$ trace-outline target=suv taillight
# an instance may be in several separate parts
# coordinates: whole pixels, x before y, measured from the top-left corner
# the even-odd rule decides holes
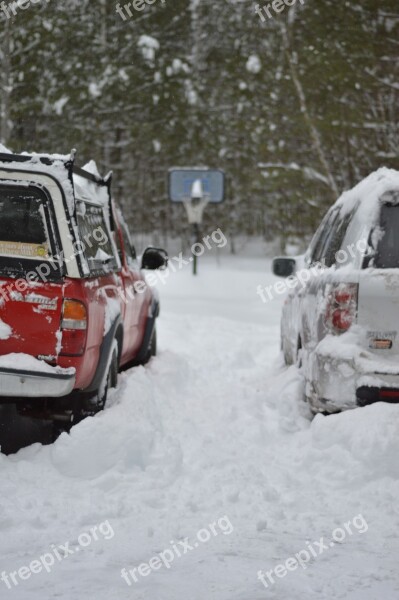
[[[341,283],[333,287],[328,297],[327,304],[326,319],[329,329],[334,333],[342,333],[348,330],[355,321],[357,313],[358,291],[358,284],[350,283]]]
[[[84,351],[86,343],[87,325],[87,313],[85,305],[81,301],[70,299],[64,299],[62,313],[61,325],[62,337],[61,348],[60,355],[67,356],[81,356]]]

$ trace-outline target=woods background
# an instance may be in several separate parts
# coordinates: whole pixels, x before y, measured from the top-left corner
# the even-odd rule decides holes
[[[239,236],[261,236],[266,240],[278,239],[283,251],[288,241],[306,238],[338,194],[381,165],[399,168],[399,60],[399,9],[397,0],[306,0],[263,24],[255,13],[253,1],[205,0],[169,0],[153,4],[125,21],[116,13],[114,0],[49,0],[22,10],[12,19],[1,18],[0,141],[14,150],[66,153],[77,147],[79,165],[94,157],[102,171],[114,170],[114,193],[135,232],[149,233],[161,243],[188,230],[182,207],[171,207],[167,198],[166,173],[170,166],[206,165],[226,170],[228,184],[226,204],[208,210],[206,220],[223,229],[233,242]]]

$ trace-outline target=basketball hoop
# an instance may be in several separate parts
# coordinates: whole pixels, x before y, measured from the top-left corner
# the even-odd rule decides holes
[[[187,214],[189,224],[192,225],[194,241],[195,245],[200,243],[200,226],[202,222],[204,210],[207,205],[211,203],[219,203],[224,201],[224,185],[225,177],[223,171],[216,169],[210,169],[206,167],[187,167],[185,168],[173,168],[169,170],[169,199],[173,202],[183,203]],[[197,275],[197,254],[193,252],[193,256],[189,259],[193,262],[193,274]]]
[[[209,202],[209,196],[205,196],[201,198],[187,198],[183,199],[183,204],[187,213],[188,220],[189,224],[202,224],[203,214],[205,208]]]

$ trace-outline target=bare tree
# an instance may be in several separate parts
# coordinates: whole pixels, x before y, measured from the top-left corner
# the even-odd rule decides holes
[[[10,116],[10,98],[12,90],[11,55],[11,28],[10,19],[5,19],[5,22],[2,35],[0,39],[0,61],[1,65],[0,82],[0,142],[5,145],[7,144],[12,127]]]
[[[339,190],[334,176],[322,144],[321,136],[310,113],[305,91],[300,78],[298,68],[297,54],[292,49],[291,37],[291,32],[295,19],[295,6],[290,13],[287,24],[281,21],[281,31],[283,46],[289,67],[292,80],[297,93],[301,111],[302,113],[310,134],[312,145],[319,159],[321,165],[325,174],[330,188],[335,198],[339,196]]]

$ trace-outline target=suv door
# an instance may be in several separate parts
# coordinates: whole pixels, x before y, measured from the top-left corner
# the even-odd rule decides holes
[[[319,320],[322,309],[324,295],[323,290],[324,285],[323,272],[325,268],[327,255],[329,257],[329,248],[333,241],[337,225],[339,221],[339,211],[334,208],[330,210],[322,224],[320,232],[309,258],[309,263],[310,274],[309,279],[303,290],[302,315],[302,346],[308,351],[314,348],[319,337]]]
[[[306,302],[306,285],[298,284],[294,287],[289,288],[282,310],[281,327],[281,333],[282,347],[286,364],[291,364],[296,363],[298,351],[302,344],[302,336],[303,320],[302,316]],[[311,267],[316,250],[324,239],[323,235],[329,214],[328,212],[323,219],[312,239],[308,249],[302,260],[297,258],[297,267],[295,276]]]

